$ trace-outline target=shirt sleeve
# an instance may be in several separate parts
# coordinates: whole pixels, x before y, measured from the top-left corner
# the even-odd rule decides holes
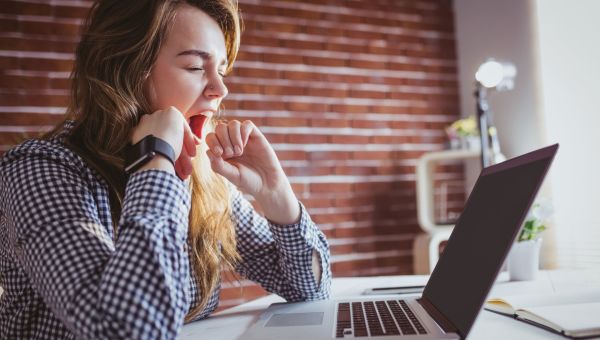
[[[301,213],[301,217],[298,223],[290,225],[278,225],[272,223],[257,213],[249,202],[242,195],[239,190],[232,190],[233,212],[236,229],[237,246],[241,257],[237,270],[240,274],[258,283],[269,292],[277,294],[290,302],[326,299],[330,297],[331,276],[329,246],[324,235],[310,218],[304,206],[299,202]],[[321,278],[320,282],[316,282],[312,267],[312,257],[315,250],[320,258]]]
[[[51,310],[77,338],[94,339],[156,339],[175,338],[181,329],[189,304],[187,291],[189,282],[189,264],[185,247],[190,202],[189,191],[178,177],[165,171],[148,170],[133,174],[127,183],[121,216],[118,228],[118,237],[115,242],[101,223],[94,195],[76,167],[41,157],[23,157],[4,166],[2,192],[4,212],[12,221],[9,242],[15,250],[15,258],[28,276],[34,288]]]

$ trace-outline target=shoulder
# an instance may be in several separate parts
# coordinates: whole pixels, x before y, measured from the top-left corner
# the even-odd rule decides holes
[[[78,173],[84,173],[88,168],[82,158],[72,151],[59,141],[51,140],[30,139],[14,147],[5,153],[5,154],[0,160],[0,172],[4,175],[17,171],[19,172],[24,171],[30,174],[36,173],[44,170],[44,168],[63,168]]]

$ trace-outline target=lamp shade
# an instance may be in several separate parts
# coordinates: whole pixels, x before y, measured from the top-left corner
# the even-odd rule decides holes
[[[494,88],[499,91],[512,89],[514,86],[514,79],[516,75],[516,67],[511,63],[497,61],[493,59],[489,59],[480,65],[475,75],[475,79],[483,86],[487,88]]]

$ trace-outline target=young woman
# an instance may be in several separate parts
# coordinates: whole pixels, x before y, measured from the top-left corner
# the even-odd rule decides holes
[[[72,98],[65,121],[41,139],[29,140],[7,152],[0,162],[0,284],[5,290],[0,299],[0,338],[83,339],[154,339],[175,338],[185,322],[206,317],[217,307],[222,264],[292,302],[328,298],[331,279],[328,243],[295,196],[272,147],[252,121],[217,121],[216,116],[221,102],[228,92],[223,78],[233,65],[240,41],[240,21],[235,0],[103,0],[93,5],[77,50],[72,78]],[[256,212],[240,192],[253,196],[264,212],[264,217]]]

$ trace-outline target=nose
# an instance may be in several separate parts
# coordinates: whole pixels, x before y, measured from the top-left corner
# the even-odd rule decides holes
[[[222,77],[216,77],[208,82],[205,89],[205,95],[211,99],[221,99],[227,96],[228,92],[228,89],[221,78]]]

